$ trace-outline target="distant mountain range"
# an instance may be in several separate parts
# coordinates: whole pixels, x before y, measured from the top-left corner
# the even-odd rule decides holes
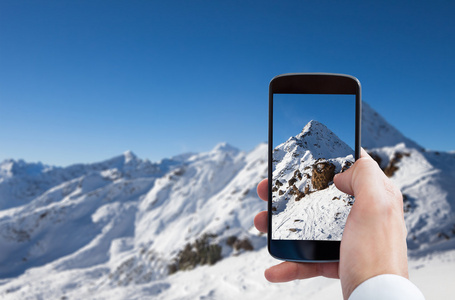
[[[267,144],[261,144],[249,152],[243,152],[223,142],[207,153],[187,154],[153,163],[136,157],[131,151],[96,164],[79,164],[63,168],[13,160],[4,160],[0,165],[0,295],[1,299],[137,299],[149,297],[156,299],[251,299],[266,287],[270,299],[288,293],[285,286],[265,284],[261,271],[273,261],[265,251],[265,236],[255,230],[252,221],[257,212],[267,209],[265,203],[257,198],[256,189],[258,182],[267,176]],[[366,148],[403,192],[410,257],[420,257],[442,249],[452,249],[455,230],[455,153],[429,151],[405,137],[364,102],[363,113],[362,147]]]

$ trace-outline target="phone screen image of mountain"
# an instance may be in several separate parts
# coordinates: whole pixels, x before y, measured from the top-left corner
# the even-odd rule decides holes
[[[323,124],[315,120],[310,120],[300,133],[291,137],[285,142],[274,148],[273,155],[272,212],[272,239],[303,240],[341,240],[347,217],[355,198],[338,190],[333,183],[334,175],[347,169],[354,163],[354,150]]]

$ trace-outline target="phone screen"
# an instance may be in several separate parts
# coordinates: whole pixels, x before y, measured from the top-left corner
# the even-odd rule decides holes
[[[356,94],[287,94],[273,93],[273,134],[271,214],[271,240],[295,240],[340,241],[354,198],[338,190],[333,183],[334,174],[342,172],[350,167],[355,162],[356,128]]]

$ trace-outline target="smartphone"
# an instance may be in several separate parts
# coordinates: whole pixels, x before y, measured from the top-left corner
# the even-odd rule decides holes
[[[346,220],[355,199],[337,189],[333,182],[334,175],[349,168],[360,157],[361,93],[360,82],[354,77],[348,75],[321,73],[280,74],[272,79],[269,86],[269,132],[268,155],[268,250],[273,257],[283,260],[305,262],[321,262],[338,261],[340,244]]]

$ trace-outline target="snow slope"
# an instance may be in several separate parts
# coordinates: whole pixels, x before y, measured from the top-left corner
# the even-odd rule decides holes
[[[96,164],[81,164],[63,168],[12,160],[0,162],[0,298],[5,299],[228,299],[289,298],[297,294],[309,299],[342,298],[338,281],[322,278],[283,284],[269,284],[263,277],[263,269],[277,262],[267,254],[265,237],[254,229],[252,218],[267,205],[256,196],[256,184],[267,175],[267,145],[261,144],[247,154],[223,142],[207,153],[188,154],[154,163],[140,159],[130,152]],[[455,286],[446,284],[455,278],[455,154],[427,151],[401,134],[368,106],[363,106],[363,144],[405,194],[405,217],[407,226],[411,276],[429,298],[455,293]]]

